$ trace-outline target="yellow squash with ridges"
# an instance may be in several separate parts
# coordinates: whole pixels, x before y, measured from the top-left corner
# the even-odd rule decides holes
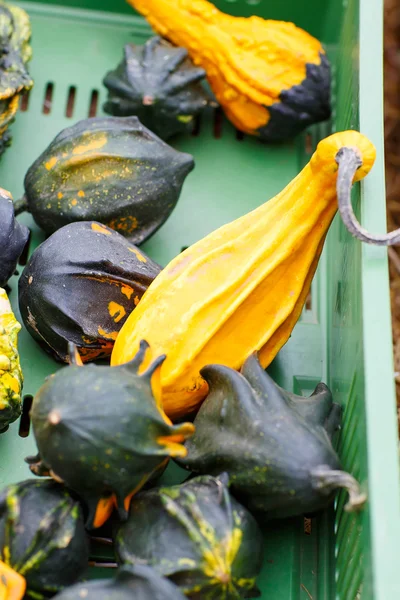
[[[375,159],[375,147],[366,137],[354,130],[334,134],[321,141],[310,161],[296,178],[278,195],[255,210],[213,232],[177,256],[154,280],[120,331],[112,353],[111,365],[122,364],[132,359],[139,347],[140,340],[145,339],[150,345],[142,368],[146,368],[160,353],[168,355],[161,369],[162,400],[165,412],[173,419],[196,409],[207,394],[207,385],[200,375],[200,370],[207,364],[221,364],[238,370],[253,352],[258,351],[261,365],[268,366],[289,337],[300,315],[315,272],[329,226],[337,210],[336,182],[338,167],[336,156],[342,147],[355,148],[363,161],[353,180],[360,180],[370,171]]]
[[[312,123],[327,119],[330,114],[330,67],[321,43],[312,36],[292,23],[265,19],[255,16],[248,18],[234,17],[223,13],[207,0],[127,0],[135,9],[144,15],[155,31],[175,44],[186,48],[195,64],[205,69],[210,84],[217,99],[227,116],[238,129],[252,135],[257,135],[267,141],[288,139]]]

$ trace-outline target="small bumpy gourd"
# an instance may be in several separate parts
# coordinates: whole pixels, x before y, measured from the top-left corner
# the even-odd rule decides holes
[[[33,82],[27,70],[27,64],[31,58],[32,52],[29,42],[31,35],[31,30],[29,18],[26,12],[19,7],[0,1],[0,121],[0,155],[10,143],[11,139],[8,128],[14,119],[18,109],[21,94],[31,89]]]
[[[22,403],[21,394],[23,382],[23,377],[20,364],[18,349],[18,335],[21,329],[21,326],[15,317],[5,289],[0,288],[0,433],[6,431],[11,423],[12,423],[20,416]]]
[[[53,600],[77,600],[82,598],[89,600],[185,600],[185,596],[180,592],[179,588],[168,580],[159,576],[155,570],[144,565],[137,565],[135,566],[123,566],[117,572],[115,578],[109,579],[96,580],[75,585],[67,589],[56,596]]]
[[[48,598],[79,579],[87,569],[89,556],[89,546],[84,526],[82,511],[79,504],[64,487],[52,480],[28,480],[7,487],[0,494],[0,597],[9,600],[20,600],[25,597],[40,599]]]
[[[149,40],[142,46],[127,44],[124,48],[124,58],[117,68],[106,75],[103,82],[108,90],[108,99],[104,106],[105,112],[118,116],[136,115],[142,123],[160,137],[165,140],[176,134],[190,131],[193,127],[194,117],[201,113],[209,103],[209,99],[201,84],[201,80],[205,78],[205,71],[193,65],[186,49],[175,47],[167,41],[155,36]]]
[[[140,244],[158,230],[172,212],[179,198],[185,178],[195,168],[192,156],[173,149],[140,123],[137,117],[126,117],[91,118],[81,121],[59,133],[28,170],[24,179],[25,197],[16,204],[16,214],[24,210],[31,212],[35,222],[49,235],[63,226],[76,221],[97,220],[129,238],[132,243]]]
[[[303,30],[288,22],[265,20],[256,16],[248,18],[234,17],[223,13],[207,0],[127,0],[133,7],[144,15],[155,31],[178,46],[186,47],[194,63],[206,70],[208,79],[215,95],[231,122],[241,131],[254,135],[265,141],[282,141],[292,137],[311,124],[327,119],[330,115],[330,66],[320,42]]]
[[[29,231],[27,227],[21,224],[15,219],[13,201],[11,195],[5,190],[0,187],[0,287],[4,287],[15,271],[18,260],[24,249],[29,237]]]
[[[145,338],[152,348],[145,360],[164,352],[167,356],[161,374],[164,411],[173,419],[197,409],[207,394],[208,386],[199,371],[208,364],[221,364],[238,370],[253,352],[258,351],[261,365],[268,366],[289,337],[302,311],[323,247],[326,234],[338,207],[336,186],[339,169],[345,168],[352,159],[342,148],[350,148],[353,156],[357,154],[359,161],[354,170],[347,174],[348,185],[366,176],[375,161],[375,147],[366,137],[354,130],[334,134],[321,141],[310,161],[293,181],[278,195],[253,211],[211,233],[180,254],[167,265],[151,285],[137,308],[129,317],[119,333],[112,354],[112,364],[117,365],[129,361],[137,350],[140,340]]]
[[[131,363],[119,368],[91,365],[83,367],[78,354],[71,349],[71,359],[74,364],[61,370],[47,380],[34,399],[32,409],[32,424],[40,456],[27,459],[33,472],[39,474],[48,473],[58,480],[63,481],[80,495],[88,508],[87,527],[101,527],[116,507],[122,519],[126,518],[131,498],[169,458],[187,455],[182,442],[195,431],[191,422],[174,426],[162,410],[159,392],[159,369],[165,357],[159,357],[144,373],[142,368],[143,358],[149,346],[143,341],[139,351]]]
[[[170,579],[178,585],[186,596],[194,600],[219,599],[232,600],[259,596],[255,581],[261,569],[263,554],[262,534],[253,516],[229,494],[227,477],[223,475],[217,478],[209,476],[198,477],[181,485],[144,492],[133,500],[128,521],[119,529],[115,542],[117,556],[122,563],[150,565],[161,575]]]
[[[244,364],[240,373],[220,365],[207,366],[201,371],[209,386],[210,392],[194,420],[196,431],[192,439],[185,444],[189,454],[179,462],[193,472],[217,474],[224,470],[229,474],[232,490],[252,513],[269,518],[286,517],[320,511],[332,502],[336,491],[341,488],[349,489],[350,497],[347,510],[358,510],[366,499],[355,479],[349,474],[340,470],[339,459],[331,444],[330,437],[340,424],[340,407],[333,403],[330,391],[324,384],[319,384],[312,396],[306,398],[287,392],[278,386],[262,368],[256,356],[251,356]]]
[[[144,253],[117,232],[97,222],[76,222],[61,228],[38,247],[29,260],[19,280],[19,305],[22,318],[29,333],[50,353],[57,359],[65,362],[69,362],[68,343],[72,341],[78,348],[83,362],[106,357],[110,354],[118,332],[150,284],[162,269]]]

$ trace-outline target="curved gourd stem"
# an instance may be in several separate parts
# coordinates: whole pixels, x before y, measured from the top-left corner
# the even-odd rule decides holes
[[[346,512],[355,512],[362,509],[367,499],[367,495],[362,491],[359,483],[352,475],[344,471],[338,470],[333,470],[328,466],[322,465],[311,472],[312,484],[314,489],[325,495],[328,495],[340,488],[346,489],[350,497],[344,508]]]
[[[17,216],[25,212],[29,212],[28,203],[26,195],[25,195],[17,201],[14,202],[14,215]]]
[[[379,235],[375,235],[370,233],[360,225],[353,211],[351,203],[351,190],[353,178],[358,168],[362,166],[362,161],[359,154],[355,149],[348,147],[343,147],[337,153],[335,159],[339,166],[337,180],[337,194],[339,211],[344,224],[350,233],[355,237],[366,243],[382,246],[387,246],[400,244],[400,228],[390,233]]]

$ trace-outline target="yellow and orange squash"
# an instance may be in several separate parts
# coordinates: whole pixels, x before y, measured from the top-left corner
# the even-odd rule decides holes
[[[142,366],[143,370],[160,354],[168,355],[161,369],[162,402],[165,412],[173,419],[195,410],[206,396],[209,387],[199,373],[206,364],[221,364],[238,370],[253,352],[258,351],[262,367],[267,367],[287,340],[302,311],[319,259],[328,229],[338,207],[336,186],[338,175],[356,157],[354,168],[347,171],[348,186],[361,179],[370,171],[375,159],[375,147],[366,137],[354,130],[331,135],[320,142],[310,161],[293,181],[278,195],[255,210],[213,232],[177,256],[153,281],[120,331],[113,350],[111,364],[120,365],[132,359],[138,350],[140,340],[145,339],[150,345]]]
[[[207,0],[127,0],[131,5],[146,18],[156,32],[176,45],[185,47],[194,63],[206,71],[208,80],[217,99],[230,121],[240,130],[246,133],[259,136],[263,141],[281,141],[292,137],[312,123],[322,121],[330,117],[330,65],[320,42],[305,31],[288,22],[268,20],[255,16],[249,18],[235,17],[223,13]]]
[[[21,396],[23,381],[23,377],[21,369],[17,345],[18,339],[18,335],[21,329],[21,325],[16,319],[6,292],[3,288],[0,288],[0,433],[6,431],[11,423],[15,421],[21,414],[22,401]]]

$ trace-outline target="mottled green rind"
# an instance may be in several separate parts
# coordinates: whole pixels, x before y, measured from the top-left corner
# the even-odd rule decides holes
[[[178,200],[185,178],[195,166],[192,156],[173,149],[141,124],[137,117],[106,117],[85,119],[62,131],[52,142],[27,171],[24,182],[28,208],[36,222],[48,235],[63,226],[75,221],[96,220],[116,230],[130,239],[133,243],[140,244],[156,232],[172,212]]]
[[[201,373],[210,386],[210,392],[194,421],[196,432],[186,444],[188,456],[178,462],[193,472],[217,474],[225,470],[229,474],[232,491],[248,509],[260,516],[271,518],[279,518],[319,511],[331,503],[334,495],[314,489],[311,473],[315,468],[324,465],[331,469],[340,469],[339,460],[332,446],[329,435],[338,427],[340,413],[327,387],[321,383],[310,398],[304,398],[287,392],[275,384],[271,377],[263,370],[256,357],[252,356],[244,364],[241,374],[227,367],[216,365],[205,367]]]
[[[84,367],[69,366],[62,369],[48,379],[34,398],[32,409],[32,425],[41,460],[59,477],[82,497],[88,508],[87,527],[92,526],[99,499],[115,493],[120,517],[125,518],[124,500],[134,489],[139,488],[171,454],[171,449],[156,440],[179,434],[184,426],[169,424],[157,406],[151,387],[152,372],[164,359],[157,360],[141,377],[137,373],[148,345],[142,344],[141,349],[132,362],[120,367],[98,366],[92,364]]]
[[[52,480],[27,480],[18,484],[8,486],[0,494],[0,559],[26,578],[28,595],[37,598],[44,598],[77,581],[87,568],[88,556],[88,540],[85,532],[82,512],[79,504],[64,487]]]
[[[168,580],[159,576],[155,570],[143,565],[138,565],[134,566],[125,566],[120,568],[116,574],[115,578],[107,580],[97,580],[75,585],[57,595],[53,600],[77,600],[81,599],[90,600],[185,600],[185,596],[181,592],[178,587],[173,584]]]
[[[181,485],[143,492],[132,501],[129,518],[118,531],[115,544],[118,559],[122,563],[149,565],[178,585],[189,598],[197,600],[230,600],[259,596],[255,581],[262,564],[262,535],[253,516],[229,494],[225,475],[218,478],[208,476],[198,477]]]

